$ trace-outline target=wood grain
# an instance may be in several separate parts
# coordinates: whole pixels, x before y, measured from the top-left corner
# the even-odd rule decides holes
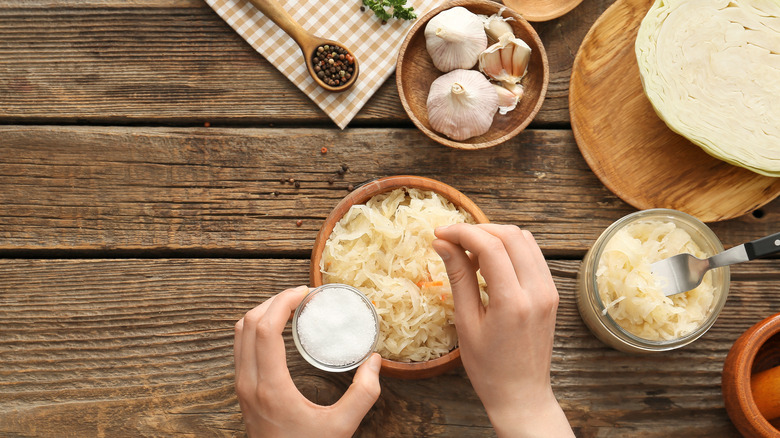
[[[668,128],[656,114],[643,91],[634,50],[637,29],[653,1],[646,0],[618,0],[597,21],[585,39],[575,60],[571,82],[570,105],[573,132],[584,158],[602,182],[622,199],[639,209],[664,207],[684,211],[706,222],[733,218],[754,210],[780,195],[780,178],[766,177],[711,157],[700,148]]]
[[[273,124],[320,123],[332,126],[327,116],[246,43],[203,2],[196,0],[88,0],[37,0],[9,1],[0,1],[0,122],[12,123],[187,124],[217,124],[257,126]],[[551,80],[545,103],[535,120],[536,125],[566,125],[569,119],[567,97],[572,62],[580,41],[591,24],[608,5],[604,0],[585,0],[580,7],[558,20],[537,25],[550,61]],[[352,125],[408,123],[398,97],[394,77],[390,77],[358,115]]]
[[[451,185],[473,200],[493,222],[516,224],[533,232],[549,256],[580,256],[611,222],[635,210],[610,193],[594,176],[578,152],[570,131],[527,130],[511,141],[487,150],[466,152],[440,146],[413,129],[350,129],[345,131],[306,129],[207,129],[4,126],[0,130],[0,252],[43,250],[120,251],[125,256],[145,251],[159,255],[172,251],[197,255],[288,254],[308,258],[318,229],[333,207],[349,193],[348,188],[378,177],[403,174],[426,176]],[[757,213],[711,226],[727,247],[773,233],[780,213],[780,204],[774,202]],[[342,164],[348,165],[347,173],[339,176]],[[299,182],[299,188],[288,182],[291,177]]]
[[[0,260],[0,435],[115,436],[163,435],[234,436],[244,429],[233,389],[232,339],[234,322],[247,310],[283,289],[307,282],[307,260],[220,259],[94,260]],[[735,266],[732,292],[720,318],[709,332],[689,347],[655,356],[631,356],[605,347],[589,333],[580,320],[573,296],[578,261],[549,261],[561,295],[552,367],[553,387],[578,436],[739,436],[727,417],[720,391],[720,371],[731,344],[748,328],[780,307],[780,261],[758,261]],[[412,381],[382,378],[382,396],[361,426],[358,436],[492,436],[489,422],[462,369],[431,379]],[[287,359],[295,382],[308,397],[320,403],[333,403],[350,384],[351,374],[329,374],[312,368],[294,351],[288,328],[285,332],[288,349]]]
[[[491,16],[499,12],[502,6],[491,1],[483,0],[454,0],[446,3],[432,10],[418,20],[410,30],[399,51],[396,76],[399,97],[404,108],[414,124],[429,137],[440,143],[453,148],[470,150],[491,147],[511,139],[528,126],[537,114],[543,103],[549,82],[549,64],[542,42],[533,27],[518,14],[510,10],[504,11],[502,16],[509,18],[514,35],[527,43],[532,50],[526,73],[520,83],[524,92],[515,109],[504,115],[496,113],[488,131],[480,135],[462,140],[454,140],[434,129],[428,117],[428,98],[432,83],[442,76],[428,52],[425,31],[428,22],[439,13],[454,7],[462,7],[477,15]],[[478,65],[471,70],[479,70]]]

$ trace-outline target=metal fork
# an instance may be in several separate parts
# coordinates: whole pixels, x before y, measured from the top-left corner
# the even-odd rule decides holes
[[[775,234],[736,246],[706,259],[700,259],[690,254],[679,254],[651,264],[651,273],[659,279],[664,296],[673,295],[691,290],[700,284],[705,273],[712,269],[763,257],[780,252],[780,232]]]

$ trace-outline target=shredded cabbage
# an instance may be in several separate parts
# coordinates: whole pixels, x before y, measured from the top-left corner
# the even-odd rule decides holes
[[[657,113],[672,130],[684,136],[714,157],[771,177],[780,177],[780,46],[780,0],[655,0],[639,28],[635,46],[640,75],[645,92]]]
[[[699,286],[691,291],[667,297],[662,293],[660,285],[650,272],[650,265],[654,262],[682,253],[689,253],[699,257],[707,257],[686,231],[669,222],[655,221],[641,221],[629,225],[615,233],[605,246],[596,271],[597,287],[606,312],[624,329],[641,338],[654,341],[671,340],[677,339],[696,330],[707,318],[715,302],[715,288],[712,282],[712,273],[708,272]]]
[[[446,354],[458,344],[454,323],[454,306],[448,277],[443,263],[431,246],[435,227],[463,222],[474,223],[471,216],[434,192],[410,188],[401,188],[372,197],[365,205],[354,205],[335,226],[325,246],[320,265],[324,283],[341,283],[351,285],[362,291],[374,303],[381,320],[377,351],[385,358],[404,362],[429,360]],[[484,280],[479,276],[484,302],[486,298]]]

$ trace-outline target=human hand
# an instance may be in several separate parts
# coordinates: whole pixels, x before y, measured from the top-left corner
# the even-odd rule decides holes
[[[574,436],[570,426],[553,393],[550,380],[550,369],[556,313],[559,297],[547,264],[531,233],[513,226],[490,224],[477,225],[458,224],[436,229],[433,247],[444,261],[451,284],[455,306],[455,322],[463,365],[499,436]],[[488,286],[489,303],[486,307],[481,304],[476,272],[479,268]]]
[[[352,435],[365,415],[379,397],[380,389],[378,375],[381,363],[381,357],[375,353],[357,369],[352,383],[340,400],[331,406],[322,406],[312,403],[299,392],[291,377],[287,366],[284,341],[282,333],[291,314],[309,291],[307,286],[284,290],[248,312],[235,325],[234,355],[236,378],[236,389],[247,432],[250,437],[300,437],[311,436],[348,437]]]

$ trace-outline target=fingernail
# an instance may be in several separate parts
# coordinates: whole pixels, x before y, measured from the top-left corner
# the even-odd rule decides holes
[[[452,224],[448,225],[447,225],[436,227],[434,231],[435,234],[441,232],[446,231],[450,226],[451,228]]]
[[[374,372],[378,373],[381,367],[381,356],[377,353],[373,353],[371,357],[368,359],[367,363],[367,367]]]

